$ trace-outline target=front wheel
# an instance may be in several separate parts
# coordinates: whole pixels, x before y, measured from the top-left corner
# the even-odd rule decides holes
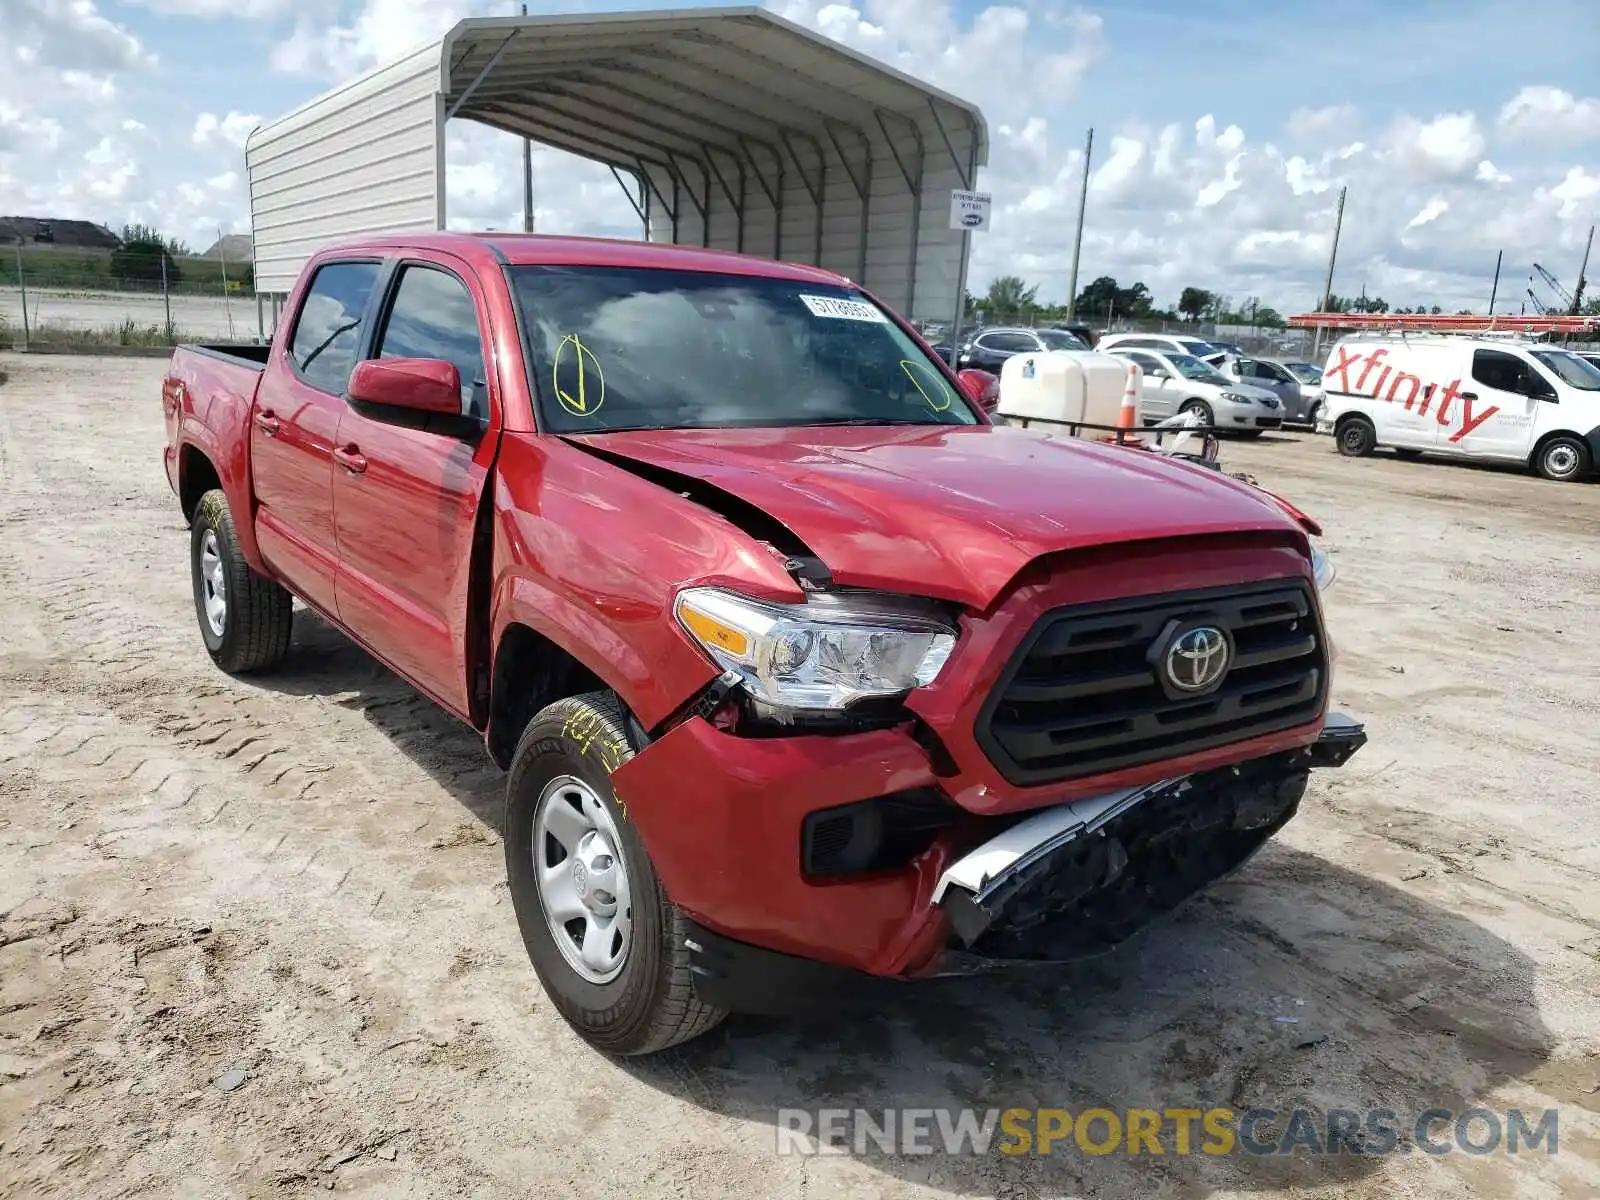
[[[1202,424],[1206,426],[1214,426],[1214,416],[1212,410],[1208,404],[1198,399],[1191,399],[1183,404],[1179,410],[1179,415],[1192,413],[1198,415]]]
[[[1559,435],[1542,444],[1535,456],[1535,466],[1539,474],[1552,481],[1565,482],[1579,480],[1588,474],[1591,466],[1591,457],[1588,445],[1581,439],[1568,435]]]
[[[240,552],[233,520],[224,492],[215,488],[201,496],[191,522],[191,573],[196,613],[206,649],[218,667],[231,675],[269,670],[280,663],[289,650],[293,616],[292,597],[280,584],[255,572]]]
[[[504,835],[509,888],[524,944],[545,991],[565,1020],[596,1049],[619,1055],[646,1055],[701,1035],[719,1023],[726,1013],[701,1003],[693,991],[686,940],[687,920],[665,895],[624,802],[611,787],[610,775],[636,753],[620,703],[607,691],[558,700],[536,715],[518,741],[508,780]]]
[[[1374,426],[1365,417],[1348,417],[1339,424],[1336,431],[1336,439],[1339,451],[1344,456],[1359,457],[1371,454],[1376,446],[1376,436]]]

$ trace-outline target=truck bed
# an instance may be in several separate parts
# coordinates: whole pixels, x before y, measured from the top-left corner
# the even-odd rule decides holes
[[[264,369],[270,357],[271,345],[267,343],[182,343],[175,349],[222,359],[259,372]]]

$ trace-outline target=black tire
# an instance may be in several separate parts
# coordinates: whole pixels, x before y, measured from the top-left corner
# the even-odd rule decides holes
[[[1352,416],[1343,419],[1336,428],[1335,435],[1339,452],[1343,455],[1353,457],[1363,457],[1371,454],[1375,448],[1377,443],[1375,430],[1372,424],[1366,417]]]
[[[267,671],[279,665],[289,651],[294,606],[290,593],[274,581],[255,572],[241,555],[232,516],[223,491],[214,488],[199,499],[191,524],[191,574],[196,614],[206,649],[217,666],[231,675]],[[209,538],[214,543],[226,589],[220,632],[214,629],[207,611],[208,584],[203,576],[202,557]]]
[[[1211,426],[1215,424],[1213,409],[1207,403],[1199,399],[1190,399],[1182,404],[1178,410],[1178,416],[1192,411],[1199,414],[1204,425]]]
[[[1397,447],[1393,449],[1397,457],[1406,460],[1414,461],[1420,458],[1423,452],[1419,449],[1410,447]]]
[[[1533,457],[1533,468],[1546,479],[1558,482],[1569,482],[1580,481],[1588,476],[1593,465],[1590,449],[1584,440],[1571,435],[1557,435],[1540,444]]]
[[[633,757],[637,746],[621,704],[610,692],[594,692],[557,701],[537,714],[521,735],[510,768],[503,830],[509,889],[525,947],[547,995],[564,1018],[586,1041],[603,1052],[625,1056],[650,1054],[705,1034],[727,1014],[700,1001],[692,987],[685,917],[665,895],[638,832],[610,784],[611,773]],[[631,900],[631,938],[618,974],[603,982],[593,982],[574,969],[558,944],[536,880],[534,833],[542,794],[564,777],[581,782],[604,807],[614,830]],[[563,803],[559,794],[552,794],[549,804]]]

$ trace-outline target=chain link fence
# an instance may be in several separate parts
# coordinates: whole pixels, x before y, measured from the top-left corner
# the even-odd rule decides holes
[[[54,260],[43,266],[0,250],[0,346],[53,345],[162,346],[185,341],[250,340],[258,335],[257,297],[248,281],[249,265],[198,259],[176,259],[176,279],[145,281],[117,279],[110,274],[103,259],[84,257],[78,262]]]

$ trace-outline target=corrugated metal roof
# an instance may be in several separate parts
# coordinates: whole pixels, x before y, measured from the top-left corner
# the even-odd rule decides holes
[[[950,190],[971,187],[988,154],[987,130],[979,108],[760,8],[732,7],[634,13],[467,19],[457,24],[441,42],[324,96],[255,133],[248,145],[259,288],[284,291],[315,244],[345,234],[443,226],[443,123],[450,117],[465,118],[608,164],[618,175],[650,238],[819,265],[858,280],[908,316],[950,317],[960,291],[963,237],[949,223]]]

